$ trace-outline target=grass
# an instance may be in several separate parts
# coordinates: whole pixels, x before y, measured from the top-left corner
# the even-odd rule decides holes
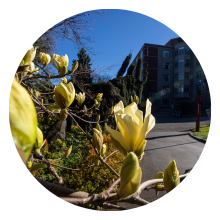
[[[208,135],[210,126],[204,126],[200,127],[200,132],[193,132],[193,136],[194,135],[200,138],[207,140]],[[194,129],[193,129],[194,131],[196,130]]]

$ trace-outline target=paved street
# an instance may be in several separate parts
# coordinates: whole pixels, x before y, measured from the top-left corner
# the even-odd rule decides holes
[[[195,118],[191,119],[181,118],[161,118],[157,117],[156,120],[157,121],[156,125],[152,131],[146,136],[147,144],[145,150],[145,154],[140,164],[142,171],[142,182],[150,179],[154,179],[157,173],[161,171],[164,172],[165,168],[166,168],[170,161],[175,160],[180,174],[186,173],[191,170],[198,160],[201,154],[205,144],[200,142],[189,136],[189,130],[195,127]],[[165,195],[165,192],[159,192],[158,198],[155,195],[155,191],[153,190],[148,191],[144,190],[140,196],[150,202],[151,202]],[[208,118],[204,117],[201,122],[201,125],[209,125],[209,121]],[[133,208],[138,206],[130,205],[126,205],[127,208]]]

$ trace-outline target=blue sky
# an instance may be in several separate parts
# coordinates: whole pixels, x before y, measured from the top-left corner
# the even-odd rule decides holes
[[[90,54],[92,66],[93,68],[98,67],[102,68],[106,67],[110,65],[115,65],[107,74],[111,75],[112,77],[115,76],[125,58],[131,50],[132,54],[131,62],[133,60],[143,45],[145,43],[165,45],[170,39],[178,37],[178,35],[166,26],[158,21],[147,16],[137,13],[129,11],[121,10],[113,10],[104,10],[109,14],[105,17],[97,15],[93,16],[97,19],[92,23],[93,27],[93,32],[84,32],[89,35],[95,38],[95,42],[93,44],[94,49],[102,54],[92,55]],[[69,65],[72,65],[72,60],[77,58],[78,50],[74,48],[73,42],[62,41],[58,41],[60,46],[57,53],[60,55],[64,55],[67,54],[70,60]]]

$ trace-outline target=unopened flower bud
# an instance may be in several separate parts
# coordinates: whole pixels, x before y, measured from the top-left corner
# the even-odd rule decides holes
[[[103,93],[98,93],[96,97],[96,98],[100,103],[102,100]]]
[[[30,169],[32,166],[32,161],[31,160],[27,162],[27,167]]]
[[[138,96],[135,95],[134,98],[134,102],[138,105],[139,104],[139,100]]]
[[[36,55],[36,50],[38,47],[33,47],[29,49],[23,58],[20,64],[21,65],[29,65],[34,59]]]
[[[73,73],[77,70],[78,66],[78,61],[76,60],[73,64],[72,66],[71,73]]]
[[[101,148],[103,144],[103,140],[102,133],[96,129],[94,127],[93,130],[93,134],[92,141],[95,146],[100,153]]]
[[[154,187],[156,193],[156,197],[158,195],[159,191],[164,191],[165,189],[163,184],[161,183],[156,183]],[[164,176],[163,172],[159,172],[158,174],[157,172],[156,179],[163,179],[164,177]]]
[[[100,115],[97,115],[96,120],[98,123],[100,120]]]
[[[98,108],[100,106],[100,102],[97,101],[97,99],[95,99],[94,104],[95,104],[95,108]]]
[[[99,124],[100,123],[97,123],[96,128],[98,131],[102,133],[102,130]]]
[[[106,152],[106,150],[107,148],[105,144],[103,144],[101,150],[100,155],[101,153],[101,155],[103,158]]]
[[[49,63],[51,60],[51,58],[49,54],[47,54],[40,52],[39,56],[42,64],[44,68],[45,67],[46,67]]]
[[[67,83],[67,79],[64,77],[65,78],[61,78],[62,83],[66,83],[65,84]]]
[[[87,113],[87,109],[85,104],[83,107],[84,113],[85,115]]]
[[[43,98],[42,100],[41,98],[41,104],[45,103],[44,102]]]
[[[120,188],[118,194],[120,198],[124,198],[129,196],[135,193],[138,189],[141,181],[142,173],[141,169],[139,166],[139,164],[137,156],[132,152],[130,152],[126,157],[122,165],[121,173],[120,178],[121,176]]]
[[[108,114],[111,116],[113,113],[114,110],[113,105],[109,110]],[[112,116],[112,117],[113,117],[114,116]]]
[[[163,181],[164,179],[164,186],[167,194],[169,192],[173,189],[180,183],[179,172],[177,169],[176,163],[174,159],[173,162],[172,160],[166,169],[165,168],[164,176]]]
[[[9,116],[11,132],[16,146],[20,154],[24,160],[24,162],[28,159],[31,151],[36,140],[37,130],[37,119],[35,107],[33,102],[31,98],[26,89],[17,82],[16,78],[14,78],[12,85],[10,94],[9,107]]]
[[[65,154],[65,158],[67,158],[70,154],[72,150],[72,145],[71,145],[68,150],[67,150]]]
[[[34,146],[35,150],[40,148],[42,146],[43,142],[43,134],[41,130],[37,127],[37,136],[36,141]]]
[[[34,91],[34,95],[37,99],[40,95],[40,92],[35,90]]]
[[[132,95],[131,97],[131,101],[133,104],[134,101]]]

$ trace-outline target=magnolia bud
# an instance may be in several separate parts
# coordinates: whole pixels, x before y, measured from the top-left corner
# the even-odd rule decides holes
[[[131,97],[131,101],[133,104],[134,101],[132,95]]]
[[[43,134],[41,130],[37,127],[37,136],[36,141],[34,147],[36,149],[38,149],[42,146],[43,142]]]
[[[98,131],[102,133],[101,127],[100,127],[99,123],[97,123],[96,128]]]
[[[144,151],[147,141],[147,140],[144,139],[136,151],[134,152],[137,156],[137,157],[141,156]]]
[[[135,95],[134,98],[134,102],[138,105],[139,104],[139,100],[138,96]]]
[[[100,120],[100,115],[97,115],[96,120],[98,123]]]
[[[45,103],[44,102],[43,98],[42,100],[41,98],[41,104]]]
[[[98,93],[96,97],[96,98],[99,102],[103,100],[102,99],[103,93]]]
[[[112,115],[114,110],[113,105],[109,110],[108,114],[111,116]]]
[[[62,83],[66,83],[65,84],[67,83],[67,79],[64,77],[65,78],[61,78]]]
[[[27,167],[30,169],[32,166],[32,161],[31,160],[27,162]]]
[[[83,107],[84,114],[88,113],[87,112],[87,109],[85,104]]]
[[[94,105],[95,103],[95,108],[98,108],[100,106],[100,102],[99,102],[95,99],[94,103],[95,101]]]
[[[34,91],[34,95],[37,99],[40,95],[40,92],[35,90]]]
[[[173,162],[172,160],[166,169],[165,168],[164,176],[163,181],[164,179],[164,186],[167,194],[169,192],[173,189],[180,183],[179,172],[177,169],[176,163],[174,159]]]
[[[103,158],[106,152],[106,150],[107,148],[105,144],[103,144],[101,150],[100,155],[101,153],[101,155]]]
[[[65,154],[65,158],[67,158],[70,154],[72,150],[72,145],[71,145],[68,150],[67,150]]]
[[[93,134],[92,141],[95,146],[100,153],[101,149],[101,148],[103,144],[103,137],[101,132],[94,128],[93,129],[94,134],[93,132]]]
[[[49,63],[51,60],[51,58],[49,54],[47,54],[40,52],[39,56],[42,64],[44,68],[45,67],[46,67]]]
[[[29,65],[34,59],[36,55],[36,49],[39,47],[31,47],[33,48],[29,49],[23,58],[20,64],[21,65]]]
[[[156,189],[155,193],[156,191],[156,196],[157,196],[159,191],[164,191],[165,189],[163,184],[161,183],[156,183],[154,187],[155,191]],[[158,174],[157,172],[156,179],[163,179],[164,177],[164,176],[163,172],[159,172]]]
[[[77,70],[78,66],[78,61],[76,60],[73,64],[72,66],[71,73],[75,72]]]
[[[24,160],[24,162],[28,159],[31,151],[36,140],[37,130],[37,119],[35,107],[33,102],[31,98],[26,89],[17,82],[16,78],[14,78],[12,85],[10,94],[9,107],[9,116],[11,132],[16,146],[20,154]]]
[[[96,166],[99,166],[101,162],[97,157],[94,162]]]
[[[122,165],[121,174],[120,176],[121,178],[120,188],[118,194],[120,198],[124,198],[129,196],[135,193],[138,189],[141,181],[142,173],[141,169],[139,166],[139,164],[137,156],[132,152],[130,152],[126,157]]]

